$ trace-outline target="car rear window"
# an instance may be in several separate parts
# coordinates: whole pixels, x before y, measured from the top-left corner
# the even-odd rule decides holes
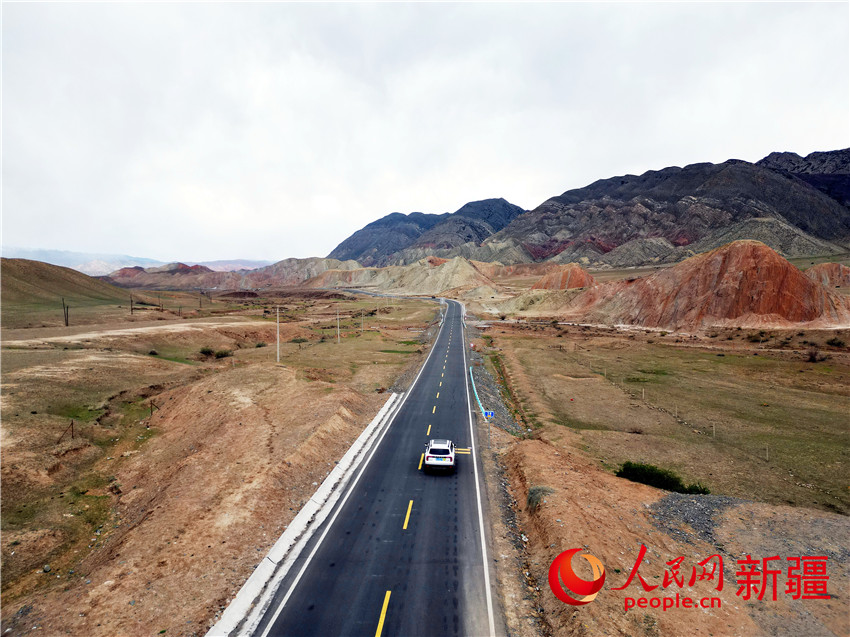
[[[429,452],[429,454],[434,455],[449,455],[449,450],[447,449],[438,449],[432,448]]]

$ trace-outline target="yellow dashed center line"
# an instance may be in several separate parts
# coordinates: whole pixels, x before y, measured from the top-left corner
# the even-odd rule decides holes
[[[425,453],[421,454],[418,470],[421,470],[424,458],[424,454]]]
[[[436,410],[436,405],[435,405],[432,410],[432,414],[434,414]]]
[[[403,527],[403,531],[407,529],[413,503],[413,500],[410,500],[405,519]]]
[[[380,637],[381,635],[385,619],[389,601],[390,599],[391,591],[386,591],[386,592],[381,612],[379,621],[375,635],[375,637]]]
[[[440,381],[439,384],[439,386],[442,386],[442,381]]]
[[[444,373],[441,373],[441,377],[444,377]]]
[[[426,434],[426,436],[430,435],[431,427],[432,425],[429,424]]]
[[[439,392],[437,392],[436,397],[438,400],[439,396]]]

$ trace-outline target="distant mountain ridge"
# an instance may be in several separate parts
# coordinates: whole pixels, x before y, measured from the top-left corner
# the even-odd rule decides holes
[[[106,253],[92,253],[58,250],[27,249],[10,246],[3,246],[2,251],[3,257],[28,259],[70,268],[91,276],[103,276],[122,268],[138,266],[144,268],[166,266],[165,262],[148,258]],[[199,265],[207,267],[214,271],[248,270],[271,265],[271,261],[238,259],[201,262],[189,261],[187,265]]]
[[[201,265],[190,266],[183,263],[174,263],[159,267],[143,268],[138,266],[122,268],[100,278],[113,285],[138,289],[227,290],[262,289],[299,286],[306,281],[330,269],[345,271],[360,268],[356,261],[341,261],[334,259],[308,258],[304,259],[290,258],[253,270],[244,270],[225,272],[216,271]]]
[[[433,250],[451,250],[467,243],[478,243],[502,229],[514,219],[526,211],[500,198],[467,203],[454,213],[430,214],[415,212],[408,214],[392,213],[367,225],[342,242],[327,257],[342,260],[356,260],[365,266],[402,265],[414,262],[424,257],[418,256],[420,251],[428,253]]]
[[[792,153],[773,153],[755,164],[733,159],[719,164],[701,163],[603,179],[551,198],[529,212],[501,216],[484,231],[478,233],[463,208],[452,215],[392,214],[368,225],[341,243],[329,256],[354,258],[369,264],[407,264],[430,256],[511,263],[552,261],[558,263],[576,262],[585,267],[629,267],[661,263],[672,263],[736,240],[759,240],[786,257],[836,254],[850,250],[850,149],[813,153],[804,158]]]

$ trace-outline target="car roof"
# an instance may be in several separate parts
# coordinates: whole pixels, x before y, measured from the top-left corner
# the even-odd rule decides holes
[[[430,446],[448,447],[452,444],[450,440],[444,439],[432,439],[430,442]]]

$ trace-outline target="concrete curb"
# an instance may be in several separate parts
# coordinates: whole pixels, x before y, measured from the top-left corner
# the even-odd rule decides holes
[[[350,479],[366,456],[363,452],[371,447],[370,442],[393,417],[396,410],[402,403],[403,394],[393,393],[373,420],[364,430],[295,517],[225,610],[218,622],[206,633],[207,637],[220,637],[234,635],[251,635],[273,598],[279,582],[283,579],[300,555],[317,528],[323,523],[340,497]]]

